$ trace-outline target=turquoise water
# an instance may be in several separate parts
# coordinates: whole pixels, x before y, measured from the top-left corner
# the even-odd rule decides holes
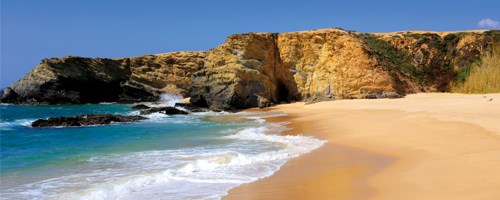
[[[210,112],[190,115],[169,116],[161,114],[145,115],[149,119],[141,122],[81,127],[34,128],[29,126],[32,121],[38,118],[96,113],[107,113],[128,115],[139,113],[130,109],[130,105],[111,104],[107,105],[24,106],[0,105],[0,162],[0,198],[5,199],[143,199],[147,198],[160,199],[219,199],[231,188],[272,174],[291,157],[294,157],[321,146],[323,141],[301,136],[285,136],[267,135],[266,133],[283,131],[283,124],[267,124],[261,118],[281,113],[239,113],[235,114]]]

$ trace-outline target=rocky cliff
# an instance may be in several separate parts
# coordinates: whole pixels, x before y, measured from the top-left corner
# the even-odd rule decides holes
[[[191,74],[200,70],[203,67],[205,52],[175,52],[171,53],[118,59],[94,58],[87,58],[68,56],[60,59],[56,58],[42,60],[40,64],[20,80],[4,90],[1,102],[37,104],[94,103],[105,102],[123,102],[156,101],[162,93],[170,93],[187,95],[191,85]]]
[[[404,32],[384,34],[372,34],[360,33],[338,29],[325,29],[312,31],[281,33],[253,33],[232,35],[220,46],[207,52],[204,68],[196,73],[191,88],[191,102],[201,106],[208,106],[214,110],[225,110],[234,108],[263,107],[276,103],[300,100],[307,101],[354,98],[375,98],[396,97],[410,93],[447,91],[450,81],[455,81],[461,70],[468,68],[472,62],[476,61],[481,51],[493,45],[498,45],[500,31],[445,33],[421,32]]]
[[[494,45],[499,45],[500,31],[481,31],[446,33],[424,32],[403,32],[380,34],[370,34],[338,29],[324,29],[311,31],[283,33],[252,33],[231,35],[222,45],[205,52],[181,52],[116,59],[65,57],[61,59],[46,59],[28,74],[3,92],[1,102],[24,103],[94,103],[106,101],[134,102],[141,101],[155,101],[163,93],[172,93],[190,97],[193,104],[210,108],[214,110],[226,110],[253,107],[264,107],[276,103],[294,101],[314,101],[351,98],[390,98],[416,92],[447,91],[450,82],[461,78],[470,65],[478,59],[480,52]]]

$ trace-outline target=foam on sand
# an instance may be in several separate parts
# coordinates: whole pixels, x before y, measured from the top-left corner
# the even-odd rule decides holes
[[[291,136],[269,135],[268,132],[277,133],[285,129],[283,124],[272,124],[264,122],[254,115],[250,115],[256,122],[250,127],[231,129],[225,130],[233,134],[217,136],[217,143],[206,145],[202,147],[132,153],[93,157],[84,163],[80,172],[75,174],[54,178],[8,190],[1,196],[7,199],[11,197],[19,197],[19,192],[23,191],[22,197],[28,199],[46,198],[55,199],[204,199],[219,199],[231,189],[245,183],[252,182],[271,175],[278,170],[287,160],[311,151],[323,145],[325,141],[306,136]],[[172,120],[167,116],[147,115],[153,121]],[[91,166],[92,170],[85,169],[85,166]]]

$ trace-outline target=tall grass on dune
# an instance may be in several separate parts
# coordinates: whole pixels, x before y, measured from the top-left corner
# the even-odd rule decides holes
[[[458,93],[476,93],[474,94],[483,93],[500,93],[500,45],[496,45],[489,51],[485,51],[481,56],[480,62],[473,64],[471,69],[470,74],[463,83],[455,83],[451,85],[451,92]]]

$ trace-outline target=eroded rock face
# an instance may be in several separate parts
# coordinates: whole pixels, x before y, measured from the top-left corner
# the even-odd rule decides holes
[[[139,116],[125,116],[121,115],[101,114],[89,114],[87,115],[83,115],[67,117],[56,117],[45,119],[38,119],[32,123],[32,127],[46,127],[69,126],[81,126],[98,125],[109,124],[113,122],[134,122],[147,119],[145,117]]]
[[[0,98],[2,101],[3,102],[13,102],[17,100],[18,98],[18,94],[9,87],[6,88],[0,92]]]
[[[313,101],[329,99],[360,98],[365,98],[386,92],[395,92],[401,94],[418,91],[418,86],[412,85],[411,81],[406,79],[397,72],[391,72],[381,64],[377,58],[356,35],[342,30],[334,29],[316,31],[284,33],[283,34],[259,33],[241,34],[230,36],[225,43],[207,53],[206,63],[204,68],[199,72],[195,76],[191,90],[191,103],[201,106],[207,105],[213,110],[225,110],[238,108],[265,107],[275,103],[287,102],[299,100]]]
[[[125,81],[128,73],[127,68],[121,64],[118,60],[97,58],[97,59],[74,57],[65,57],[61,59],[44,59],[39,66],[36,67],[19,81],[13,84],[10,88],[17,93],[18,97],[15,102],[26,103],[49,103],[53,104],[62,103],[96,103],[106,101],[116,101],[123,91],[120,86],[121,82]]]
[[[213,110],[228,110],[236,108],[261,107],[269,106],[269,103],[279,101],[277,94],[276,79],[274,70],[275,62],[279,59],[276,51],[277,47],[275,41],[277,34],[257,34],[252,33],[248,34],[241,34],[230,36],[224,44],[208,52],[204,68],[194,75],[193,84],[191,88],[190,99],[191,103],[197,106],[207,106]]]
[[[368,34],[336,29],[321,30],[275,34],[269,33],[253,33],[232,35],[220,46],[208,52],[205,67],[195,75],[191,92],[191,103],[200,106],[208,106],[214,110],[223,110],[254,107],[264,107],[272,104],[297,100],[310,101],[319,101],[333,99],[368,98],[398,98],[408,93],[423,92],[446,92],[450,82],[455,80],[459,71],[478,59],[481,51],[493,45],[498,45],[500,38],[500,31],[455,33],[408,32],[384,34]]]
[[[289,90],[292,96],[308,101],[331,99],[360,98],[365,98],[376,95],[383,92],[396,92],[400,94],[405,94],[409,92],[415,92],[419,88],[411,86],[411,82],[399,76],[397,72],[392,72],[387,69],[383,65],[371,51],[356,34],[341,30],[323,30],[307,32],[296,32],[280,34],[277,41],[281,61],[277,68],[281,75],[282,82],[287,83],[294,83],[297,87]],[[291,72],[294,76],[285,73]]]
[[[2,102],[37,104],[50,104],[116,102],[127,102],[156,101],[162,93],[168,93],[186,95],[191,85],[191,77],[192,73],[200,70],[204,63],[203,59],[205,54],[201,52],[176,52],[172,53],[117,59],[95,58],[86,58],[70,56],[59,59],[55,58],[42,60],[41,64],[36,67],[24,77],[9,88],[16,96],[9,95],[1,98]]]
[[[137,102],[137,100],[144,96],[150,96],[150,100],[156,101],[160,95],[165,93],[188,96],[189,90],[191,86],[191,76],[198,71],[204,66],[205,52],[174,52],[164,54],[150,55],[138,57],[126,58],[125,61],[128,66],[130,66],[130,75],[126,82],[122,84],[124,91],[124,95],[122,99],[130,98],[129,102]]]
[[[266,107],[277,103],[297,101],[315,101],[356,98],[398,98],[408,93],[421,92],[446,92],[450,81],[455,80],[460,73],[478,59],[481,51],[499,43],[500,39],[500,31],[445,33],[423,32],[404,32],[381,34],[373,34],[361,33],[339,29],[324,29],[311,31],[283,33],[253,33],[232,35],[220,46],[205,52],[179,52],[118,59],[67,57],[59,59],[47,59],[20,80],[4,91],[1,98],[1,102],[24,103],[93,103],[109,101],[129,102],[156,101],[162,93],[180,94],[191,98],[190,102],[197,107],[207,107],[213,110],[230,110],[254,107]]]

